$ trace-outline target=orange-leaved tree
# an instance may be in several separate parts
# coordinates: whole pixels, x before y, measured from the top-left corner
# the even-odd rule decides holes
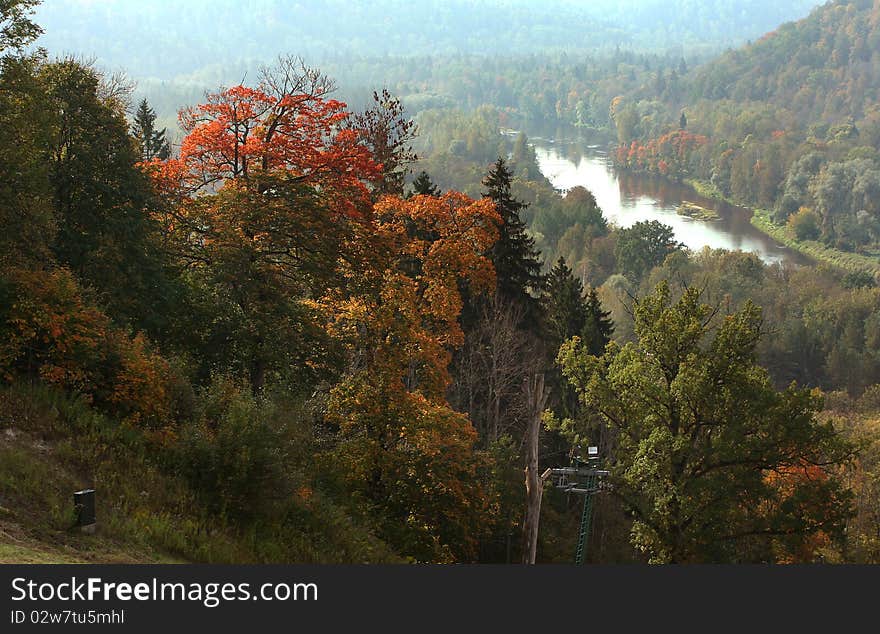
[[[496,239],[499,217],[491,200],[474,201],[453,191],[440,197],[416,196],[408,200],[385,196],[375,207],[373,230],[378,245],[365,279],[358,282],[362,292],[347,297],[331,293],[323,302],[333,333],[347,344],[349,365],[345,378],[332,389],[327,418],[339,429],[339,442],[331,460],[352,495],[370,508],[381,509],[378,519],[382,536],[402,552],[420,561],[448,561],[472,558],[478,535],[489,526],[494,507],[492,494],[478,477],[486,462],[475,449],[476,433],[466,415],[453,411],[444,398],[450,381],[448,370],[451,349],[464,339],[457,319],[463,306],[458,284],[467,281],[473,289],[490,290],[494,284],[494,269],[485,254]]]
[[[323,368],[328,354],[322,328],[306,300],[322,295],[339,281],[338,264],[356,257],[347,252],[355,226],[367,222],[372,209],[368,184],[378,178],[379,169],[356,131],[344,125],[349,115],[342,102],[327,98],[333,84],[324,76],[293,59],[282,59],[275,68],[265,70],[257,87],[238,86],[209,95],[206,103],[180,112],[181,127],[188,132],[178,158],[146,164],[171,202],[162,219],[182,260],[187,263],[203,298],[213,298],[204,313],[212,316],[194,332],[200,354],[212,367],[247,375],[255,392],[260,392],[270,375],[289,375],[290,370]]]
[[[48,384],[80,393],[91,402],[128,423],[153,428],[166,426],[173,406],[170,385],[176,376],[169,363],[153,351],[142,334],[131,338],[110,320],[87,295],[68,269],[60,267],[48,270],[9,269],[0,276],[0,293],[6,301],[0,302],[5,307],[0,312],[0,379],[8,381],[24,378],[38,379]]]

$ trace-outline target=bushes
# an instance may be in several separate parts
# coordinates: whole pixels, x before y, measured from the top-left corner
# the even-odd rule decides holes
[[[0,372],[8,382],[20,377],[38,378],[48,384],[83,394],[92,402],[127,423],[156,428],[167,424],[169,414],[175,407],[171,385],[175,378],[171,365],[152,350],[143,334],[130,337],[117,327],[88,297],[68,269],[56,268],[50,270],[11,270],[3,275],[0,299]]]
[[[797,239],[801,241],[810,240],[817,240],[821,235],[820,220],[819,215],[807,208],[801,207],[799,211],[789,217],[787,222],[789,229]]]
[[[132,561],[179,560],[228,563],[291,562],[400,562],[393,551],[318,489],[297,482],[296,472],[287,472],[285,481],[262,477],[273,470],[263,459],[277,441],[298,468],[311,469],[294,425],[276,426],[284,411],[299,411],[296,406],[270,407],[251,398],[246,387],[238,388],[223,379],[205,394],[199,409],[200,422],[221,421],[223,430],[200,439],[202,455],[211,459],[197,464],[191,456],[191,468],[232,466],[236,478],[219,477],[223,472],[209,472],[196,483],[201,487],[219,487],[218,491],[196,490],[192,482],[163,462],[181,458],[188,439],[182,436],[177,452],[150,442],[143,430],[124,425],[100,413],[83,397],[70,396],[51,385],[18,383],[0,388],[0,507],[4,530],[11,527],[47,561]],[[73,521],[70,491],[91,486],[98,490],[99,533],[93,537],[69,531]],[[208,502],[225,501],[227,509],[253,490],[256,505],[244,508],[248,513],[262,512],[261,516],[235,519],[218,515]],[[259,438],[265,429],[274,430],[266,439]],[[232,456],[221,455],[227,449],[234,451]]]
[[[286,451],[285,424],[275,404],[269,400],[252,396],[248,387],[244,388],[225,378],[214,382],[205,393],[201,415],[182,430],[178,446],[180,471],[212,512],[236,520],[252,519],[267,509],[273,499],[284,497],[284,466],[287,461]]]

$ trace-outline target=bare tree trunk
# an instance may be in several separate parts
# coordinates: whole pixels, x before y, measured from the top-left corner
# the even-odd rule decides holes
[[[543,489],[543,481],[538,472],[538,460],[539,438],[542,414],[546,405],[548,395],[544,387],[544,374],[536,374],[531,380],[527,379],[524,386],[527,403],[526,458],[525,481],[527,500],[526,517],[524,525],[525,548],[523,550],[523,564],[535,564],[536,554],[540,512]]]

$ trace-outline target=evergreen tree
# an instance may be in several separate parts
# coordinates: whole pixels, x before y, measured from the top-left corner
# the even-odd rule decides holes
[[[167,129],[155,130],[156,114],[145,98],[139,105],[131,130],[133,135],[138,140],[142,159],[148,161],[157,158],[163,160],[169,158],[171,153],[170,146],[165,137]]]
[[[434,184],[427,172],[422,170],[414,180],[412,184],[412,191],[410,195],[425,195],[437,197],[441,194],[441,190]]]
[[[679,124],[680,129],[682,130],[686,129],[688,122],[686,115],[684,111],[682,111],[681,114]]]
[[[561,256],[548,275],[544,297],[544,309],[546,324],[545,335],[548,342],[548,351],[554,358],[566,341],[576,336],[580,337],[584,348],[591,354],[598,356],[602,354],[614,331],[613,323],[609,317],[610,312],[604,311],[594,288],[585,298],[583,284],[567,265]],[[577,395],[570,384],[564,380],[559,370],[555,367],[549,374],[548,378],[561,418],[580,419],[580,409]]]
[[[581,281],[574,276],[572,271],[567,265],[564,258],[560,257],[547,277],[546,290],[544,297],[544,304],[546,319],[546,332],[551,351],[555,355],[562,343],[573,336],[581,334],[587,324],[587,307],[584,301],[583,293],[584,289]]]
[[[610,318],[610,311],[604,311],[595,289],[593,287],[587,296],[585,304],[586,319],[581,332],[581,339],[591,355],[599,356],[603,354],[606,346],[611,340],[614,330],[613,322]]]
[[[489,198],[495,203],[502,220],[499,230],[499,237],[490,254],[497,275],[497,291],[503,298],[523,305],[526,310],[526,318],[535,317],[537,302],[531,293],[542,290],[544,279],[541,270],[540,254],[535,246],[533,238],[528,235],[520,213],[527,205],[513,197],[511,193],[511,174],[504,159],[499,157],[482,183],[489,189],[483,195]]]

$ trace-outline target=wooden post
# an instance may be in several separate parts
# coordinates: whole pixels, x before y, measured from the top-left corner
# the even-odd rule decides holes
[[[531,380],[527,379],[524,386],[527,402],[526,458],[525,479],[527,502],[524,530],[525,546],[523,550],[523,564],[535,564],[536,554],[540,513],[544,478],[539,476],[538,469],[538,460],[539,438],[542,414],[545,408],[548,395],[544,388],[544,374],[536,374]]]

